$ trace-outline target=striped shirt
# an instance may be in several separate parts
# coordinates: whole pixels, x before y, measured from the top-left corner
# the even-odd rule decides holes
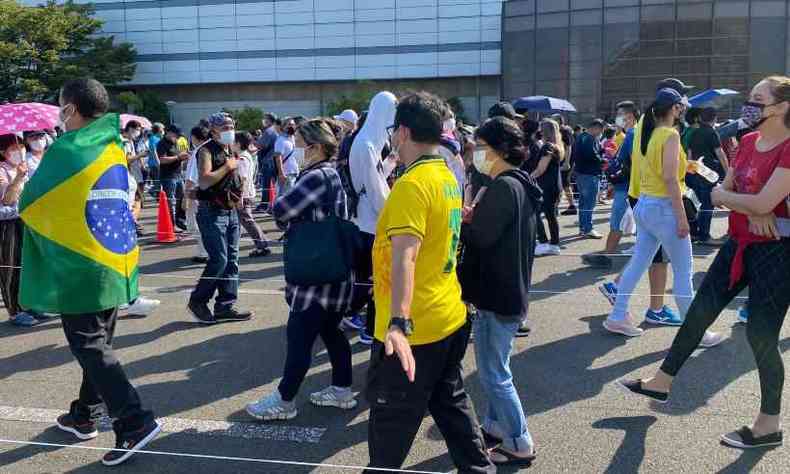
[[[339,175],[328,161],[323,161],[305,169],[298,177],[294,187],[276,200],[273,209],[273,217],[281,225],[302,220],[319,221],[332,214],[344,219],[348,219],[347,198]],[[344,313],[349,309],[354,289],[354,276],[352,271],[350,278],[344,282],[317,286],[303,286],[286,284],[286,301],[293,312],[305,312],[314,302],[328,311]]]

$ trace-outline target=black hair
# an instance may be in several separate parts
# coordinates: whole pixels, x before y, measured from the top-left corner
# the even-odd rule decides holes
[[[616,109],[621,110],[626,113],[633,115],[637,121],[640,117],[640,112],[638,108],[634,102],[626,100],[628,101],[622,101],[616,104]]]
[[[163,131],[161,126],[157,124],[153,124],[152,129],[151,128],[152,133],[158,134],[162,132]]]
[[[110,103],[108,94],[105,88],[101,83],[94,79],[87,78],[67,81],[61,89],[60,94],[64,104],[74,104],[77,113],[84,118],[96,118],[104,114],[108,111]]]
[[[192,137],[198,138],[199,140],[204,141],[208,140],[210,137],[210,131],[209,127],[201,126],[203,125],[199,125],[192,128],[190,133]]]
[[[616,130],[613,128],[609,127],[605,128],[605,129],[603,133],[603,138],[608,139],[613,139],[616,134]]]
[[[485,122],[475,133],[475,138],[484,140],[490,147],[502,155],[505,161],[514,166],[521,166],[527,155],[527,149],[524,143],[524,135],[518,123],[501,115]]]
[[[686,111],[685,118],[689,125],[693,125],[699,122],[700,115],[703,110],[697,107],[691,107]]]
[[[583,128],[579,125],[575,125],[573,128],[573,132],[576,133],[582,132],[583,130]]]
[[[205,129],[210,129],[210,122],[205,118],[201,118],[203,119],[200,119],[197,125],[200,127],[207,128]]]
[[[277,116],[271,113],[266,113],[263,118],[265,119],[263,120],[268,120],[273,123],[277,121]]]
[[[641,134],[641,141],[640,145],[642,154],[646,155],[651,136],[656,127],[657,121],[662,118],[666,117],[672,110],[676,104],[672,103],[666,103],[658,106],[656,102],[653,102],[646,112],[643,122]]]
[[[132,129],[140,129],[142,128],[141,123],[135,120],[130,120],[126,125],[124,129],[127,132]]]
[[[411,137],[414,142],[426,144],[439,144],[443,130],[443,118],[446,112],[446,106],[443,100],[432,94],[423,91],[404,96],[398,103],[394,122],[396,127],[403,126],[409,129],[411,133]]]
[[[173,133],[179,136],[182,134],[181,128],[174,124],[171,124],[166,127],[165,132],[168,133]]]
[[[707,124],[715,121],[717,117],[717,112],[715,108],[709,107],[702,110],[700,114],[700,121]]]
[[[239,131],[241,132],[236,132],[235,137],[235,142],[239,144],[240,148],[243,150],[247,150],[253,141],[252,135],[248,132],[244,131]]]

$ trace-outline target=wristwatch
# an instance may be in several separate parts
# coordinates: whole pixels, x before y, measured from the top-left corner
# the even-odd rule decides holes
[[[395,328],[399,329],[407,336],[412,336],[414,329],[414,324],[412,320],[404,317],[399,316],[395,316],[390,319],[389,328]]]

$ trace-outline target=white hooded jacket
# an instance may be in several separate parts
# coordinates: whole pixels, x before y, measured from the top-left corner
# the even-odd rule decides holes
[[[354,140],[349,157],[351,176],[354,188],[360,196],[357,211],[357,217],[353,220],[362,232],[375,235],[378,217],[385,203],[390,191],[386,178],[392,171],[393,167],[387,164],[386,169],[381,157],[382,150],[389,139],[386,128],[393,125],[396,111],[397,99],[392,93],[384,91],[377,94],[371,101],[366,121],[364,125]]]

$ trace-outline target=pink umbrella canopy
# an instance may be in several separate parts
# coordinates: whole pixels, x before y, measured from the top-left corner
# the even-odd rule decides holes
[[[36,131],[48,129],[53,129],[59,123],[59,107],[40,103],[16,103],[12,104],[4,104],[0,105],[0,135],[13,134],[29,131]]]
[[[143,128],[148,129],[152,128],[152,123],[148,119],[144,117],[131,114],[120,114],[121,123],[121,127],[125,128],[127,123],[133,120],[139,122]]]

